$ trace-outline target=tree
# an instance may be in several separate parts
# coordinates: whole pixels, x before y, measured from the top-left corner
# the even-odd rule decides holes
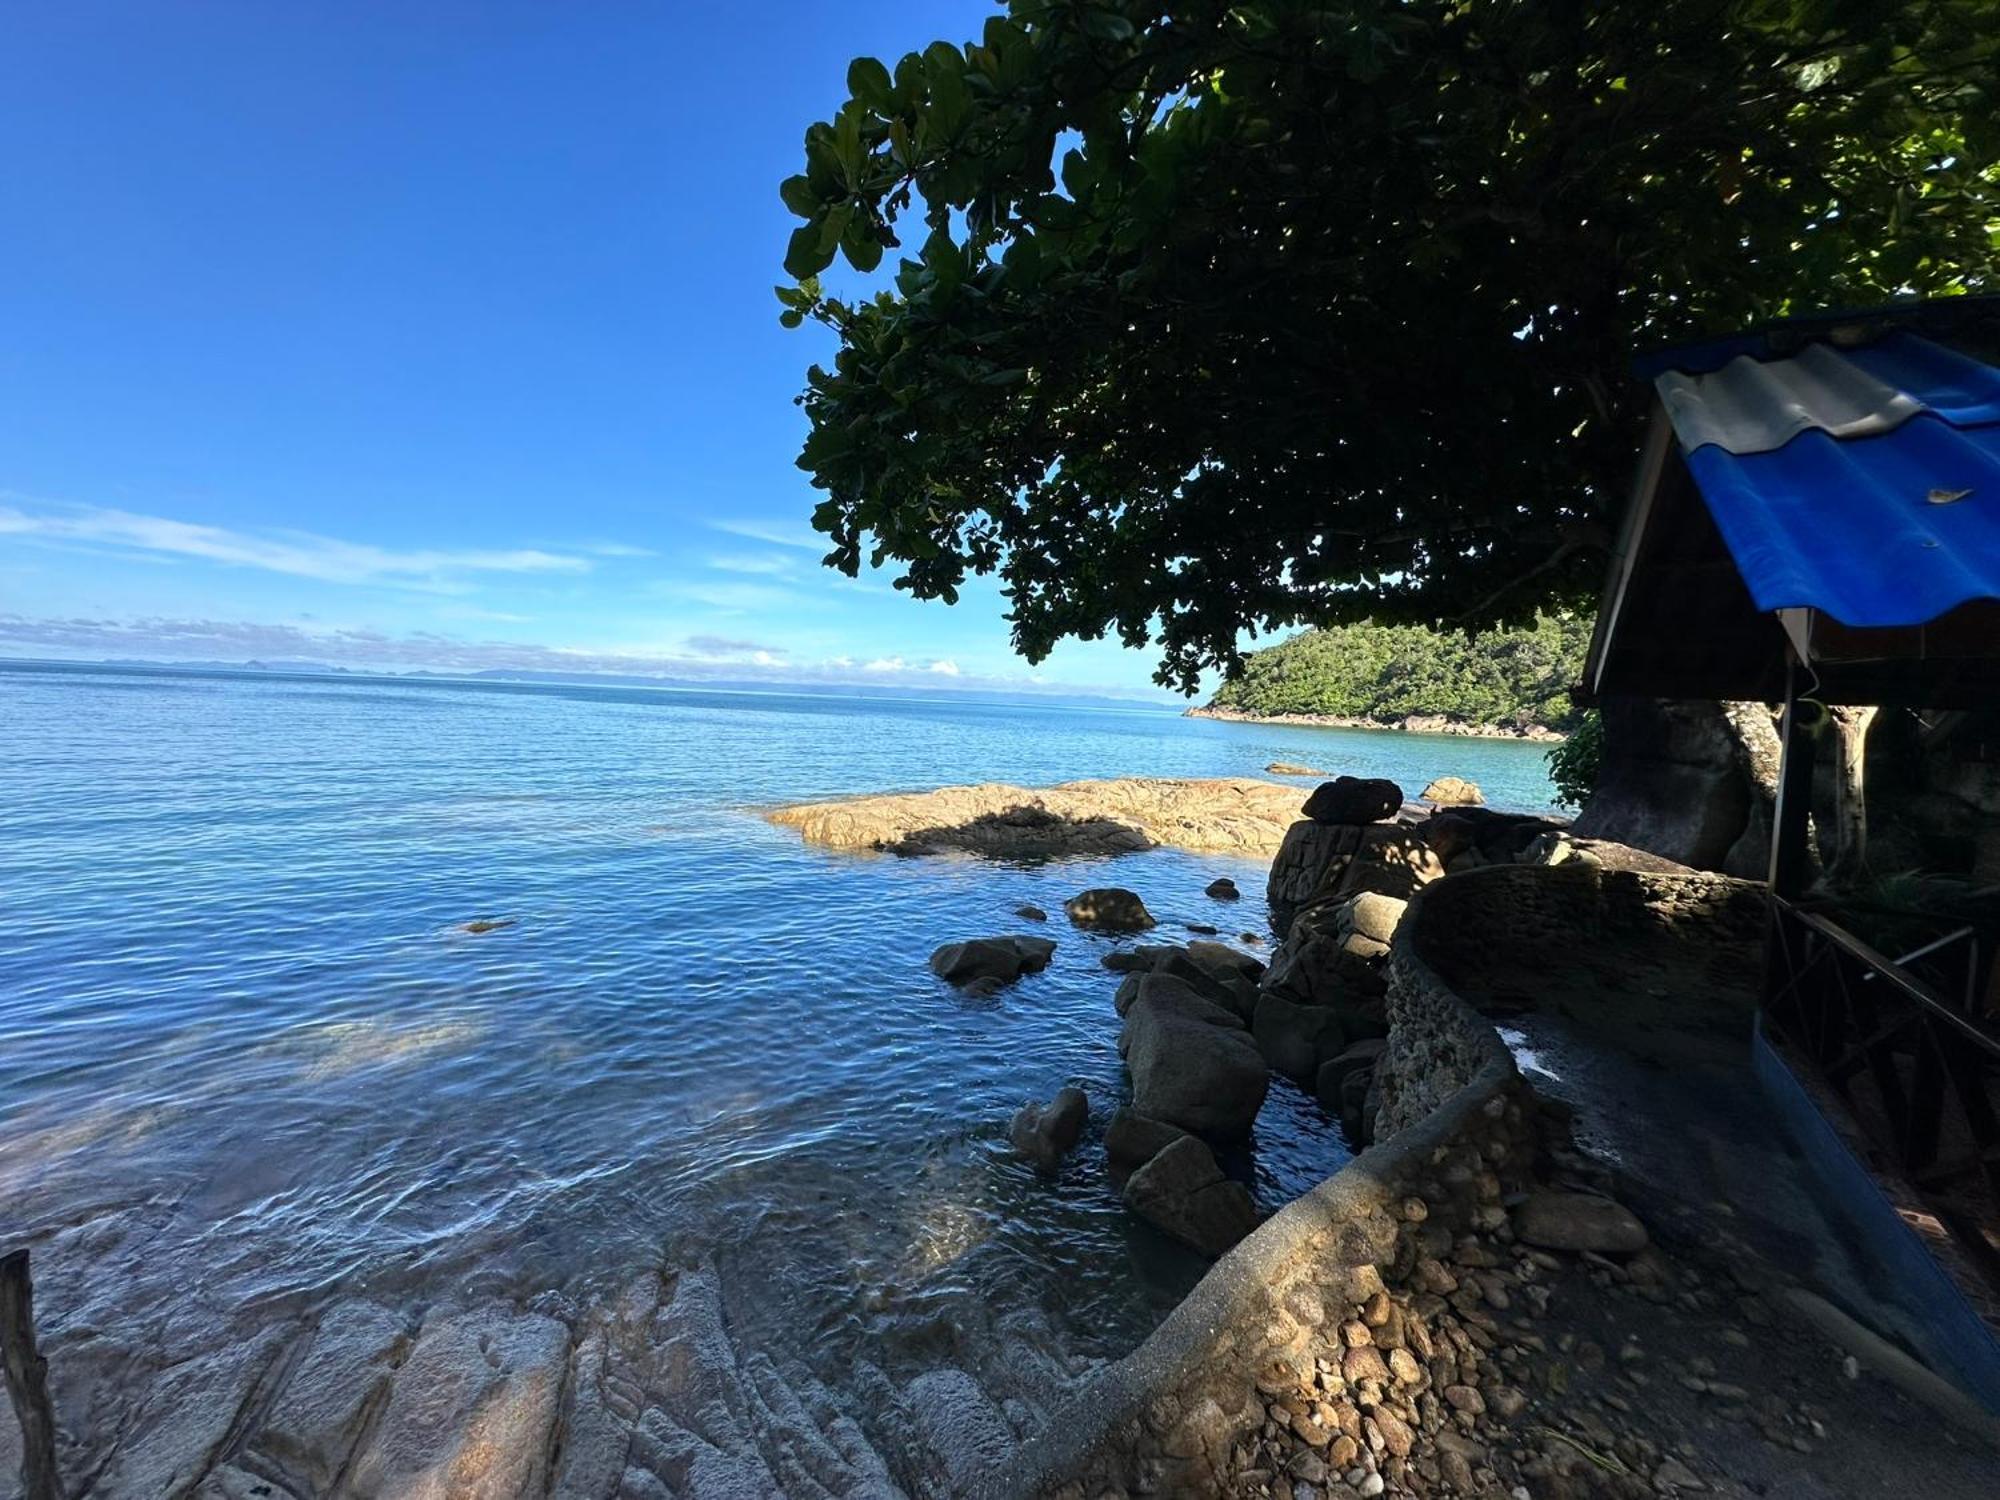
[[[813,516],[839,569],[891,562],[916,596],[954,600],[969,571],[1000,576],[1018,650],[1036,660],[1067,635],[1161,643],[1160,681],[1190,690],[1205,667],[1235,668],[1240,629],[1344,622],[1526,624],[1540,607],[1593,594],[1644,399],[1626,364],[1644,346],[1794,312],[1983,286],[1993,278],[1999,132],[1996,0],[1339,0],[1012,0],[975,41],[851,66],[848,101],[805,135],[805,170],[781,188],[796,215],[782,320],[822,322],[840,341],[832,366],[809,371],[802,466],[826,495]],[[892,285],[852,301],[828,294],[818,278],[837,255],[864,274],[898,251]]]

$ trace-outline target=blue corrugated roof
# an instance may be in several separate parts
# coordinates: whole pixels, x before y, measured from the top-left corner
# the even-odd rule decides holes
[[[1863,348],[1825,346],[1802,367],[1794,356],[1765,362],[1758,381],[1746,382],[1711,362],[1714,345],[1703,346],[1695,378],[1661,376],[1673,385],[1672,413],[1688,466],[1759,609],[1813,607],[1852,627],[1908,626],[1928,622],[1971,600],[2000,598],[2000,371],[1920,338],[1900,333]],[[1828,348],[1869,380],[1907,397],[1887,431],[1877,422],[1862,435],[1838,436],[1829,428],[1855,429],[1851,409],[1823,411]],[[1755,451],[1758,431],[1778,434],[1762,451]]]

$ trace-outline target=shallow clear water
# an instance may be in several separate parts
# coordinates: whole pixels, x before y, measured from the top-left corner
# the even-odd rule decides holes
[[[669,1255],[712,1253],[735,1278],[737,1331],[835,1368],[854,1353],[912,1360],[1018,1311],[1075,1354],[1113,1356],[1136,1344],[1202,1269],[1121,1212],[1092,1148],[1047,1182],[1006,1152],[1005,1124],[1018,1103],[1081,1082],[1100,1128],[1124,1089],[1101,941],[1052,922],[1056,963],[992,1000],[970,1004],[930,977],[924,959],[939,942],[1024,927],[1011,912],[1105,882],[1134,886],[1163,921],[1262,929],[1261,900],[1220,907],[1201,892],[1220,873],[1260,892],[1262,865],[1174,851],[1029,868],[826,853],[760,820],[759,804],[993,778],[1035,784],[1082,776],[1258,774],[1274,758],[1420,784],[1447,771],[1480,781],[1494,805],[1542,809],[1550,797],[1540,749],[1513,743],[1214,723],[1160,713],[595,688],[0,666],[0,1225],[43,1245],[44,1316],[54,1328],[317,1300],[337,1290],[417,1297],[586,1290]],[[1259,1198],[1273,1208],[1346,1159],[1337,1129],[1298,1092],[1277,1084],[1251,1152]],[[480,917],[513,924],[476,935],[462,925]]]

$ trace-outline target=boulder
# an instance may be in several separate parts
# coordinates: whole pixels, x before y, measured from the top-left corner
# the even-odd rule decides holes
[[[1157,924],[1138,895],[1130,890],[1112,887],[1085,890],[1065,903],[1065,912],[1073,924],[1086,929],[1115,932],[1133,932],[1152,929]]]
[[[1261,960],[1223,943],[1198,941],[1188,944],[1185,950],[1189,958],[1211,972],[1220,975],[1235,975],[1255,981],[1261,977],[1266,967]]]
[[[1226,1029],[1243,1029],[1245,1024],[1227,998],[1208,993],[1179,975],[1146,973],[1128,975],[1114,995],[1114,1006],[1118,1014],[1129,1019],[1134,1007],[1142,1003]]]
[[[1233,880],[1226,877],[1219,877],[1205,888],[1205,894],[1213,900],[1232,901],[1240,899],[1240,892]]]
[[[1384,949],[1390,944],[1408,903],[1404,900],[1370,891],[1364,891],[1343,904],[1336,914],[1336,929],[1346,938],[1360,938],[1378,945]]]
[[[1015,1114],[1010,1126],[1010,1142],[1019,1153],[1045,1168],[1053,1168],[1076,1145],[1088,1116],[1088,1099],[1080,1088],[1069,1086],[1060,1090],[1048,1105],[1026,1104]]]
[[[1326,774],[1317,769],[1298,764],[1280,761],[1268,764],[1265,769],[1267,774],[1294,776],[1320,776]]]
[[[1646,1248],[1649,1236],[1642,1223],[1628,1209],[1608,1198],[1584,1192],[1537,1189],[1511,1210],[1514,1233],[1524,1243],[1542,1248],[1577,1252],[1632,1253]]]
[[[1304,820],[1294,823],[1287,832],[1269,871],[1266,893],[1272,916],[1282,935],[1294,913],[1323,888],[1337,881],[1360,845],[1362,830],[1358,827],[1333,825]]]
[[[1321,1104],[1331,1110],[1338,1111],[1343,1086],[1349,1079],[1373,1072],[1388,1045],[1385,1038],[1368,1038],[1348,1045],[1321,1065],[1315,1078],[1315,1092]]]
[[[1394,782],[1384,778],[1360,778],[1342,776],[1322,784],[1311,793],[1302,809],[1304,817],[1323,824],[1358,825],[1373,823],[1393,816],[1401,810],[1404,800],[1401,788]]]
[[[1235,1140],[1247,1135],[1265,1098],[1269,1072],[1255,1042],[1236,1017],[1211,1005],[1186,986],[1166,976],[1145,976],[1127,1009],[1118,1044],[1134,1080],[1132,1108],[1139,1113],[1199,1134]]]
[[[1421,833],[1411,828],[1394,825],[1379,825],[1364,829],[1358,846],[1331,895],[1336,901],[1367,890],[1406,901],[1423,885],[1444,875],[1444,865]]]
[[[1339,1053],[1346,1043],[1340,1016],[1331,1006],[1301,1006],[1269,992],[1263,992],[1256,1003],[1251,1030],[1259,1051],[1274,1070],[1305,1085],[1313,1082],[1322,1062]]]
[[[1462,806],[1483,804],[1484,800],[1481,790],[1476,783],[1454,776],[1446,776],[1432,780],[1420,794],[1420,799],[1437,805]]]
[[[968,988],[981,982],[983,991],[1012,982],[1024,974],[1045,970],[1057,945],[1052,940],[1011,935],[970,940],[944,945],[935,950],[928,961],[933,972],[950,983]]]
[[[1245,1187],[1225,1177],[1212,1151],[1198,1139],[1186,1136],[1163,1149],[1130,1176],[1122,1198],[1132,1211],[1208,1256],[1220,1256],[1258,1226],[1255,1204]]]
[[[1015,909],[1015,915],[1021,919],[1038,922],[1045,922],[1048,918],[1047,912],[1038,906],[1031,904],[1023,904]]]
[[[1186,1137],[1188,1133],[1167,1122],[1149,1118],[1129,1109],[1119,1109],[1106,1127],[1105,1138],[1106,1155],[1114,1167],[1129,1171],[1150,1160],[1165,1148]]]
[[[1103,954],[1100,961],[1105,969],[1120,973],[1150,972],[1173,954],[1185,951],[1177,944],[1141,944],[1130,948],[1112,950]]]
[[[1748,772],[1741,726],[1716,701],[1662,701],[1612,697],[1602,702],[1603,756],[1597,786],[1572,826],[1574,835],[1631,845],[1693,868],[1760,874],[1750,854],[1763,844],[1762,826],[1769,822],[1769,799],[1758,779]],[[1740,842],[1747,848],[1732,861]],[[1763,727],[1769,738],[1768,714]]]

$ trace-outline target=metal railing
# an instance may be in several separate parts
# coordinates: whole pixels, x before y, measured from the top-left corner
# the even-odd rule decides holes
[[[1764,1010],[1769,1021],[1854,1108],[1854,1115],[1920,1188],[1981,1179],[1994,1204],[2000,1204],[2000,1122],[1993,1102],[2000,1085],[2000,1028],[1976,1012],[1981,999],[1974,975],[1976,944],[1965,944],[1966,981],[1950,986],[1961,1002],[1948,1001],[1938,989],[1826,918],[1775,895]],[[1873,1098],[1861,1099],[1864,1081]]]

